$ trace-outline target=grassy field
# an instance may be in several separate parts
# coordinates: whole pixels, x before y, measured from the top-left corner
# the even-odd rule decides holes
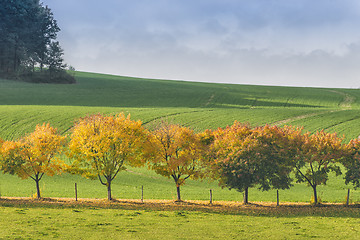
[[[305,130],[313,132],[321,129],[345,135],[345,141],[358,137],[360,133],[360,90],[352,89],[331,89],[217,84],[133,78],[80,72],[76,72],[77,85],[34,84],[4,80],[0,80],[0,137],[7,139],[15,139],[33,130],[36,124],[49,122],[63,133],[68,135],[75,119],[88,114],[100,112],[110,114],[121,112],[131,115],[132,119],[141,120],[147,128],[156,120],[162,118],[191,127],[198,132],[208,128],[213,129],[231,124],[236,120],[254,125],[270,124],[304,126]],[[113,188],[115,197],[135,199],[140,198],[140,187],[144,185],[145,197],[151,199],[173,199],[175,195],[173,183],[170,179],[163,178],[142,167],[121,173],[115,181]],[[78,183],[80,197],[87,197],[103,198],[105,190],[97,181],[92,181],[69,175],[47,177],[41,182],[44,195],[50,197],[72,197],[74,182]],[[241,200],[241,193],[219,188],[216,183],[190,181],[182,188],[183,199],[208,199],[209,189],[214,189],[214,198],[221,200]],[[30,196],[35,192],[32,180],[21,180],[16,177],[0,174],[0,191],[3,196]],[[344,202],[347,187],[341,177],[332,177],[328,185],[319,189],[321,200],[332,202]],[[281,201],[309,202],[312,192],[306,185],[297,184],[289,190],[281,191]],[[264,192],[252,189],[250,193],[250,201],[275,201],[275,191]],[[360,201],[359,191],[352,191],[353,201]]]
[[[24,200],[0,200],[0,211],[1,217],[0,239],[117,239],[253,239],[307,239],[311,238],[324,239],[357,239],[360,229],[358,214],[358,209],[333,205],[321,207],[311,207],[299,205],[289,205],[277,207],[270,205],[255,205],[245,206],[229,203],[216,203],[211,206],[205,203],[195,202],[176,204],[169,202],[121,202],[112,204],[101,202],[77,202],[67,203],[62,201],[58,202],[40,202]]]
[[[129,168],[128,170],[119,174],[112,184],[113,196],[118,199],[141,199],[142,191],[142,186],[144,199],[169,199],[176,200],[176,188],[173,180],[161,176],[145,168]],[[89,180],[73,175],[65,174],[60,176],[48,177],[46,175],[40,184],[43,197],[60,197],[75,198],[75,193],[74,186],[77,182],[78,194],[78,198],[94,198],[103,199],[107,196],[106,188],[97,180]],[[213,199],[219,201],[242,201],[242,193],[233,190],[223,189],[218,186],[217,182],[212,182],[207,180],[201,181],[194,181],[188,180],[181,190],[183,200],[209,200],[210,190],[212,188],[213,195]],[[352,188],[350,198],[352,203],[356,203],[360,202],[360,190],[355,190],[350,186],[345,186],[342,176],[336,177],[331,174],[327,186],[318,186],[318,193],[322,202],[341,203],[345,203],[347,194],[348,187]],[[34,196],[36,190],[34,181],[30,179],[26,180],[22,180],[15,176],[0,174],[0,190],[2,196],[17,197],[29,197]],[[280,197],[280,202],[304,202],[309,203],[312,195],[312,190],[304,184],[300,184],[294,183],[293,187],[287,190],[283,190],[279,191]],[[249,201],[276,202],[276,190],[264,192],[256,188],[249,189]]]
[[[78,183],[78,198],[100,199],[100,206],[72,204],[66,205],[31,201],[27,202],[8,201],[3,197],[32,197],[35,192],[35,183],[31,180],[21,180],[15,176],[0,174],[0,239],[144,239],[201,239],[205,238],[220,239],[357,239],[360,230],[358,204],[348,208],[340,206],[345,202],[347,189],[342,176],[336,177],[331,175],[327,186],[320,186],[318,192],[323,203],[330,202],[339,205],[317,208],[309,207],[312,190],[304,184],[296,184],[289,190],[280,191],[280,207],[263,206],[263,202],[276,202],[276,191],[261,192],[255,188],[249,190],[249,201],[260,203],[247,206],[241,206],[242,194],[234,190],[222,189],[214,182],[189,181],[181,188],[185,206],[149,204],[150,199],[166,199],[171,200],[176,198],[175,185],[171,180],[160,176],[145,168],[132,168],[120,173],[112,185],[114,197],[132,203],[109,206],[103,200],[106,196],[106,189],[98,182],[67,174],[51,177],[44,177],[40,184],[43,196],[47,198],[74,198],[74,184]],[[305,130],[313,132],[321,129],[345,135],[345,142],[360,135],[360,89],[333,89],[215,84],[135,78],[77,72],[75,85],[34,84],[10,81],[0,79],[0,138],[15,139],[33,130],[36,124],[49,122],[63,133],[68,135],[75,118],[98,112],[113,114],[120,112],[131,114],[132,119],[141,120],[147,128],[155,121],[162,118],[191,127],[198,132],[208,128],[213,129],[231,124],[236,120],[254,125],[288,125],[303,126]],[[360,203],[360,190],[351,189],[351,203]],[[213,192],[214,206],[208,206],[210,188]],[[215,201],[226,201],[234,207],[221,206]],[[143,186],[145,204],[139,203]],[[201,204],[193,203],[193,200],[203,200]],[[300,206],[294,202],[306,202]],[[292,202],[293,206],[289,206],[287,202]]]
[[[0,80],[0,137],[7,139],[14,139],[32,130],[37,123],[50,122],[64,132],[67,132],[76,118],[87,114],[100,112],[109,113],[125,112],[130,113],[133,118],[142,120],[146,125],[159,118],[164,118],[193,128],[199,131],[209,128],[225,127],[234,121],[247,122],[253,125],[271,124],[304,126],[306,130],[313,131],[323,129],[345,135],[347,141],[360,135],[360,90],[350,89],[329,89],[242,85],[186,82],[135,78],[77,72],[76,77],[78,84],[72,85],[31,84],[29,83]]]
[[[1,105],[33,105],[92,106],[115,107],[190,107],[194,108],[205,107],[234,108],[241,107],[337,107],[344,101],[344,94],[359,95],[357,91],[351,92],[339,89],[335,91],[329,89],[280,87],[222,84],[175,81],[144,79],[78,72],[76,75],[77,85],[34,84],[4,80],[0,81],[1,91]]]

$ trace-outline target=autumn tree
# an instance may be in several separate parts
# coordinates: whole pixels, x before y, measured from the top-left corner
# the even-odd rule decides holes
[[[262,127],[255,128],[235,122],[233,125],[223,129],[220,128],[214,132],[214,138],[213,151],[215,151],[215,159],[212,165],[213,170],[219,180],[220,185],[243,192],[244,192],[244,204],[248,204],[248,189],[258,185],[260,190],[266,191],[272,188],[277,189],[286,189],[290,187],[292,180],[289,175],[292,170],[292,166],[287,149],[289,144],[286,134],[287,131],[296,131],[290,128],[283,129],[275,126],[272,127],[267,125]]]
[[[130,165],[137,166],[142,164],[141,159],[141,147],[147,134],[140,121],[134,121],[130,119],[130,115],[126,117],[122,114],[115,116],[105,116],[98,114],[79,119],[73,129],[69,146],[69,156],[74,160],[72,164],[71,170],[76,173],[80,173],[82,176],[93,179],[98,178],[102,185],[107,186],[108,200],[112,200],[111,189],[112,182],[120,171],[126,169],[124,165]]]
[[[326,184],[328,179],[329,172],[334,172],[337,176],[341,174],[339,163],[346,153],[342,141],[343,139],[339,138],[336,133],[327,133],[322,130],[314,134],[306,133],[298,136],[296,141],[294,141],[293,148],[297,149],[294,157],[295,175],[297,182],[306,182],[313,190],[314,204],[318,204],[317,186]]]
[[[170,124],[162,121],[150,134],[147,147],[148,151],[149,167],[159,174],[166,177],[173,179],[177,190],[177,201],[181,201],[180,187],[185,184],[185,181],[190,178],[193,179],[198,179],[204,177],[204,165],[202,159],[202,154],[204,150],[205,144],[202,143],[200,134],[197,134],[191,129],[174,124]]]
[[[344,166],[346,170],[345,177],[345,183],[347,184],[352,183],[356,189],[360,187],[360,139],[352,139],[346,146],[347,151],[346,158],[343,159],[342,163]]]
[[[17,141],[5,141],[2,145],[0,150],[1,160],[1,169],[6,173],[15,174],[24,179],[30,178],[36,182],[37,198],[41,198],[39,183],[45,174],[50,176],[61,173],[65,166],[64,162],[63,162],[56,157],[60,152],[65,142],[65,137],[58,134],[57,129],[53,128],[48,124],[37,125],[34,132],[23,138]]]

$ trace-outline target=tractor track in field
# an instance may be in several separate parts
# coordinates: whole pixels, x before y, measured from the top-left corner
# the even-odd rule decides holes
[[[208,100],[205,104],[204,106],[206,107],[210,105],[208,104],[211,104],[215,96],[215,94],[212,94]]]
[[[271,124],[274,125],[283,125],[294,121],[303,119],[319,115],[330,112],[331,111],[325,111],[327,112],[315,113],[301,115],[294,117],[278,121],[277,121]]]
[[[143,122],[143,125],[151,125],[153,123],[157,123],[157,121],[162,120],[167,121],[168,119],[166,118],[171,117],[186,114],[192,113],[205,112],[214,111],[210,109],[201,109],[199,110],[191,110],[182,112],[178,112],[166,114],[153,118],[145,122]]]
[[[332,112],[337,112],[351,109],[352,107],[352,103],[354,103],[356,99],[356,97],[352,96],[351,95],[340,91],[332,90],[327,90],[327,91],[338,94],[342,96],[343,96],[343,100],[339,104],[340,109],[336,110],[331,110],[323,112],[318,113],[314,113],[301,115],[294,117],[278,121],[277,121],[271,124],[273,125],[283,125],[297,120],[301,120],[307,118],[316,116]]]
[[[352,96],[351,95],[340,91],[334,90],[327,90],[330,92],[338,94],[342,96],[343,96],[343,101],[339,103],[339,107],[343,109],[348,109],[352,108],[352,103],[354,103],[356,99],[356,97]]]

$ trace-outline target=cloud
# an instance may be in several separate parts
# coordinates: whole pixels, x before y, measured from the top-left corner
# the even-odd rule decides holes
[[[358,87],[359,61],[360,34],[357,30],[360,23],[360,3],[356,0],[301,0],[297,1],[279,0],[180,0],[171,1],[161,0],[139,0],[135,1],[115,0],[100,1],[94,0],[59,1],[53,0],[44,0],[53,11],[63,31],[58,35],[65,52],[66,60],[80,70],[146,77],[237,83],[280,85],[343,87]]]

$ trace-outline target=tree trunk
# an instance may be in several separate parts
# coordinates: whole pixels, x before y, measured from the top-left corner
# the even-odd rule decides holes
[[[39,181],[40,181],[37,177],[35,181],[36,182],[37,194],[37,199],[40,199],[41,197],[40,192]]]
[[[348,189],[346,201],[346,206],[350,205],[349,204],[350,198],[350,189]]]
[[[107,185],[108,199],[109,201],[112,200],[111,191],[111,180],[109,180],[107,181]]]
[[[178,184],[177,187],[177,202],[180,202],[181,200],[180,190],[180,186]]]
[[[242,203],[247,204],[248,204],[248,187],[246,187],[244,193],[244,202]]]
[[[318,200],[316,187],[318,186],[314,185],[311,187],[313,188],[314,200],[314,204],[317,205],[318,204]]]

